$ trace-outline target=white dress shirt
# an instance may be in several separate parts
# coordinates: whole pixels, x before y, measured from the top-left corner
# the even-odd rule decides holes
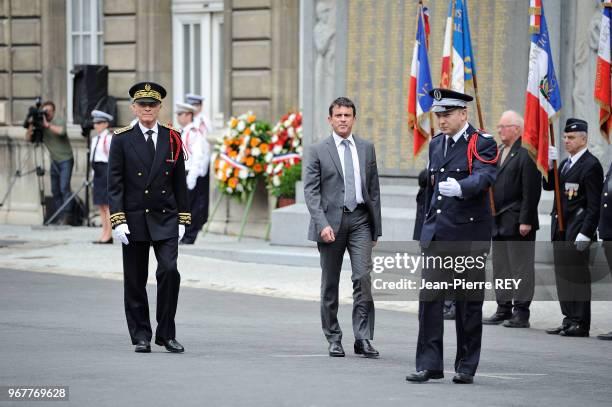
[[[349,143],[350,148],[352,157],[355,183],[356,199],[357,204],[364,203],[364,200],[362,190],[362,181],[360,175],[360,166],[356,147],[354,139],[352,133],[347,139]],[[345,148],[341,141],[345,140],[334,132],[333,131],[333,136],[335,144],[337,148],[342,168],[343,176],[346,181],[345,171],[344,158],[344,150]]]
[[[145,138],[145,141],[148,141],[149,134],[145,133],[149,130],[153,130],[154,132],[152,135],[153,141],[156,148],[157,146],[158,127],[158,123],[156,122],[153,128],[150,129],[146,127],[140,122],[138,122],[138,124]]]
[[[104,129],[100,134],[96,134],[91,140],[90,147],[90,158],[91,162],[108,162],[110,147],[112,140],[112,134],[108,129]]]
[[[467,139],[468,136],[466,132],[470,124],[466,122],[462,129],[459,132],[452,136],[454,143],[456,143],[462,135]],[[450,135],[446,135],[445,142],[445,150],[447,149],[449,136]],[[445,156],[449,153],[445,151]]]
[[[569,171],[571,168],[582,156],[587,151],[587,147],[585,145],[585,147],[574,155],[569,157],[568,159],[569,165],[566,171]]]

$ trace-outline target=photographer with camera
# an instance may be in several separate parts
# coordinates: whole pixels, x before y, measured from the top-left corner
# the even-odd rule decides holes
[[[55,116],[55,104],[51,101],[46,101],[41,105],[39,101],[35,107],[31,107],[23,127],[27,126],[26,139],[34,143],[43,143],[49,151],[51,162],[50,166],[52,195],[56,209],[62,206],[71,196],[71,190],[70,186],[74,160],[72,148],[67,134],[65,121]],[[71,223],[72,202],[69,202],[64,208],[58,223],[66,225]]]

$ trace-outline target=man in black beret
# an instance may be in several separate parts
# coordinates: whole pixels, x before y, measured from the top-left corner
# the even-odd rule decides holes
[[[180,276],[177,267],[178,243],[191,219],[188,207],[184,157],[179,133],[170,127],[161,124],[157,120],[166,91],[162,86],[153,82],[140,82],[131,87],[129,93],[133,100],[131,107],[138,121],[132,125],[116,130],[110,150],[108,185],[110,216],[115,235],[123,244],[124,292],[125,309],[130,336],[136,352],[149,354],[152,335],[146,289],[150,247],[153,247],[158,265],[156,273],[157,283],[157,325],[155,343],[166,348],[170,352],[179,353],[185,350],[175,338],[175,319],[180,281]]]
[[[588,126],[586,121],[570,117],[566,123],[563,139],[565,149],[569,156],[561,162],[559,174],[560,199],[564,230],[560,230],[557,212],[557,200],[555,199],[551,216],[551,239],[553,243],[553,253],[557,291],[562,313],[564,317],[560,326],[545,331],[549,334],[555,334],[568,337],[584,337],[589,336],[591,314],[591,280],[589,266],[589,245],[597,240],[596,231],[599,219],[599,208],[602,191],[603,169],[598,159],[588,151]],[[544,190],[554,190],[554,177],[551,162],[559,157],[556,148],[551,146],[549,150],[549,164],[548,179],[543,181]]]
[[[406,377],[409,382],[420,382],[443,378],[443,332],[444,328],[443,311],[444,299],[455,299],[457,346],[453,382],[471,384],[479,363],[482,333],[482,311],[484,290],[480,288],[469,290],[447,290],[442,285],[458,279],[469,283],[484,282],[484,264],[491,240],[492,222],[488,191],[496,180],[497,145],[492,136],[476,129],[468,121],[467,103],[474,99],[466,94],[446,89],[434,89],[429,93],[434,99],[432,110],[436,115],[441,133],[433,137],[429,145],[429,159],[423,223],[420,236],[425,261],[435,260],[423,266],[419,306],[419,330],[416,354],[416,372]],[[436,262],[435,258],[453,258],[453,263],[481,256],[481,261],[473,267],[462,269]],[[424,288],[425,283],[440,284],[443,288]]]

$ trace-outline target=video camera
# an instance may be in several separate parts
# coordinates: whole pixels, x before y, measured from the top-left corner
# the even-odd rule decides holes
[[[30,106],[26,117],[23,124],[24,129],[30,127],[30,123],[33,127],[32,137],[30,141],[33,143],[41,143],[43,139],[44,121],[46,117],[46,113],[44,109],[41,109],[42,101],[41,97],[37,97],[35,100],[35,106]]]

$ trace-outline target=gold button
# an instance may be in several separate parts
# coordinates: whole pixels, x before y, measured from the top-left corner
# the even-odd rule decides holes
[[[149,209],[145,209],[145,212],[148,213],[149,213]]]
[[[147,190],[145,190],[144,193],[147,194],[150,192]]]
[[[137,175],[139,176],[142,176],[142,173],[140,172],[139,171]]]
[[[166,213],[166,210],[164,209],[161,211],[164,213]]]
[[[473,221],[475,219],[472,217],[471,216],[470,221]]]
[[[164,190],[162,190],[162,194],[165,194],[167,192]]]

